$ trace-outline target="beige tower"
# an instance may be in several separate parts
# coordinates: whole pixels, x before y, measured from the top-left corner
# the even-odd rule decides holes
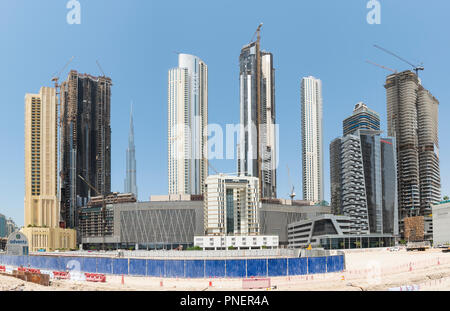
[[[45,227],[57,227],[59,223],[59,212],[57,194],[57,104],[55,88],[41,87],[39,94],[26,94],[25,99],[25,227],[30,225]]]
[[[57,192],[57,140],[58,136],[57,127],[57,100],[55,88],[41,87],[39,94],[26,94],[25,99],[25,197],[24,201],[25,213],[24,227],[21,231],[28,237],[30,253],[42,249],[49,251],[57,249],[74,249],[76,244],[76,234],[75,230],[59,228],[59,202]]]

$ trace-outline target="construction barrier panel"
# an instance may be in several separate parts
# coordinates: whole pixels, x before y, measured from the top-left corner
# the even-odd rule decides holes
[[[129,262],[129,273],[130,275],[141,276],[146,276],[147,273],[146,268],[147,261],[144,259],[130,259]]]
[[[327,272],[326,257],[308,257],[308,274],[325,273]]]
[[[149,260],[151,259],[147,260],[147,276],[156,277],[164,277],[164,268],[165,260]]]
[[[288,275],[305,275],[308,273],[307,264],[307,258],[288,258],[288,267],[287,271]]]
[[[112,266],[113,259],[111,258],[97,258],[97,273],[111,274],[113,273]]]
[[[113,262],[113,274],[119,274],[119,275],[123,274],[127,275],[128,273],[128,259],[114,259]]]
[[[343,262],[344,264],[343,256],[328,256],[327,258],[326,256],[327,266],[327,272],[338,272],[343,270]]]
[[[42,256],[35,255],[27,256],[14,256],[0,255],[0,265],[8,267],[18,267],[31,268],[52,271],[62,271],[74,273],[79,272],[88,273],[126,275],[175,278],[253,278],[300,275],[343,271],[345,266],[344,255],[323,257],[283,258],[245,259],[186,259],[180,260],[172,259],[135,259],[96,257]]]
[[[248,260],[242,259],[232,259],[230,260],[226,260],[226,277],[233,278],[242,278],[246,277],[246,261]]]
[[[205,278],[224,278],[226,274],[225,271],[225,260],[205,260]]]
[[[185,277],[184,264],[184,260],[165,260],[165,274],[164,272],[165,277],[172,278],[183,278]]]
[[[205,260],[186,260],[185,263],[185,277],[188,278],[204,278],[205,274]]]
[[[253,277],[263,277],[267,276],[267,259],[254,259],[250,260],[247,260],[247,276],[248,278]]]
[[[281,259],[268,259],[267,263],[268,271],[268,276],[272,277],[279,276],[286,276],[287,274],[287,260],[288,259],[285,258]]]
[[[97,258],[84,257],[82,262],[81,265],[83,267],[83,271],[86,272],[93,273],[97,273]]]

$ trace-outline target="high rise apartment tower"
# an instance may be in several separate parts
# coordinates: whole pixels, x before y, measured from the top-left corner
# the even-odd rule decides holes
[[[56,92],[54,88],[46,87],[41,87],[39,94],[26,94],[25,99],[25,200],[25,219],[24,226],[27,227],[30,225],[35,226],[57,227],[59,224],[59,204],[57,194],[57,103]]]
[[[276,192],[277,142],[277,137],[275,121],[275,70],[273,66],[273,54],[260,50],[260,37],[258,28],[258,37],[256,41],[247,45],[242,48],[239,60],[240,64],[240,122],[241,126],[238,150],[238,171],[239,175],[258,177],[260,184],[260,197],[265,198],[276,198]]]
[[[388,131],[389,136],[397,137],[398,195],[401,218],[411,216],[428,214],[431,210],[431,204],[440,201],[440,180],[439,157],[438,126],[438,100],[427,90],[422,85],[416,74],[410,71],[405,71],[400,73],[389,75],[386,80]]]
[[[96,77],[86,74],[80,74],[72,69],[69,74],[67,80],[61,84],[61,215],[67,227],[75,229],[78,225],[78,211],[81,206],[85,206],[91,196],[104,195],[111,193],[111,130],[110,125],[111,79],[107,77]],[[88,187],[88,182],[96,191]]]
[[[208,74],[206,64],[199,58],[193,55],[179,54],[178,67],[169,70],[168,78],[168,194],[191,194],[198,195],[203,194],[204,183],[208,173],[208,148],[207,143],[208,135],[207,131],[208,119]]]
[[[303,188],[303,199],[317,202],[322,201],[324,197],[323,187],[324,183],[323,178],[323,162],[322,129],[322,81],[310,76],[301,79],[301,113],[302,135],[302,166]]]

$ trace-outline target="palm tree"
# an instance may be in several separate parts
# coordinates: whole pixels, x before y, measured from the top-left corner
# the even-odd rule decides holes
[[[446,195],[443,197],[443,201],[446,201],[450,199],[448,195]]]

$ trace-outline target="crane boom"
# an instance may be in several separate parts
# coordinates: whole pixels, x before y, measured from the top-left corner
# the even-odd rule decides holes
[[[388,70],[392,72],[397,73],[397,70],[395,70],[385,66],[377,64],[377,63],[367,60],[366,61],[367,63],[377,66],[384,69]]]
[[[60,76],[62,73],[71,62],[73,61],[74,57],[73,55],[71,58],[60,71],[56,74],[54,76],[51,80],[55,82],[55,85],[57,85],[57,81],[58,81]]]
[[[375,44],[374,43],[374,47],[375,47],[397,58],[413,67],[413,68],[417,75],[419,70],[424,70],[424,67],[422,66],[417,66],[408,61],[396,54],[386,49]]]
[[[101,193],[94,187],[88,182],[80,175],[77,176],[83,181],[92,189],[100,196],[101,196]]]
[[[259,41],[260,36],[260,32],[262,25],[263,27],[263,22],[262,24],[261,22],[254,34],[250,42],[253,42],[255,37],[256,35]]]
[[[100,65],[99,61],[97,59],[96,62],[98,66],[104,77],[106,77],[106,76],[101,66]]]

